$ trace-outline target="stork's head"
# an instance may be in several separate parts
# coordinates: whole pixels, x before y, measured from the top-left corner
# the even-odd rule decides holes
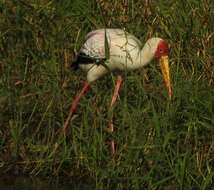
[[[170,81],[169,58],[168,59],[169,51],[168,44],[163,40],[160,38],[151,38],[149,43],[150,43],[152,50],[153,48],[154,55],[158,60],[160,65],[163,76],[167,87],[169,91],[169,101],[171,101],[171,90]]]
[[[169,52],[168,44],[163,40],[160,39],[158,42],[157,47],[155,53],[155,57],[159,59],[163,56],[168,56]]]

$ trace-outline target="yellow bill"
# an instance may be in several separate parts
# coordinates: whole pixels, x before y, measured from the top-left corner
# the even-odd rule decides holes
[[[161,69],[165,82],[166,85],[169,91],[169,101],[171,101],[172,97],[171,87],[170,82],[170,73],[169,64],[169,60],[168,56],[161,56],[159,60],[159,62]]]

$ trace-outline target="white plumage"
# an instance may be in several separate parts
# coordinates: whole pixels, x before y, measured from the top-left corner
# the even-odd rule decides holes
[[[164,78],[166,85],[169,90],[169,100],[171,100],[171,92],[169,70],[168,52],[169,54],[168,46],[166,42],[160,38],[152,38],[147,41],[143,47],[140,41],[134,36],[120,29],[100,29],[91,32],[86,36],[85,41],[79,51],[76,61],[72,65],[76,67],[78,66],[87,72],[87,81],[84,86],[82,90],[73,103],[71,108],[67,119],[64,125],[64,130],[65,130],[71,117],[73,112],[75,109],[80,98],[90,83],[98,79],[107,73],[109,68],[111,71],[120,70],[134,70],[142,67],[149,63],[155,57],[158,59]],[[111,104],[110,109],[114,103],[115,103],[122,79],[119,75],[117,82]],[[112,111],[111,120],[111,124],[110,129],[113,133],[114,128],[113,123],[113,113]],[[112,153],[116,152],[115,151],[114,144],[114,140],[111,141]]]
[[[110,59],[104,63],[113,71],[116,70],[134,70],[142,67],[149,63],[154,57],[158,46],[159,42],[164,41],[160,38],[152,38],[147,41],[143,48],[141,42],[134,36],[120,29],[101,29],[90,32],[86,37],[86,40],[78,53],[83,53],[87,56],[97,59],[106,59],[105,50],[106,42],[108,44],[109,50]],[[80,61],[79,65],[83,70],[87,71],[87,79],[89,83],[94,81],[104,75],[108,71],[102,65],[90,64],[83,64],[82,65]],[[108,42],[105,41],[105,34],[106,36]]]

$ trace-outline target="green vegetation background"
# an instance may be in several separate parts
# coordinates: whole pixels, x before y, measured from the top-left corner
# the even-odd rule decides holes
[[[107,189],[208,189],[213,188],[214,146],[214,49],[214,0],[182,0],[178,1],[146,0],[59,0],[0,0],[0,7],[0,174],[9,174],[38,176],[63,177],[77,186],[84,184],[92,188]],[[168,103],[167,98],[168,94],[158,66],[155,61],[142,70],[125,73],[118,101],[114,108],[114,121],[116,130],[112,135],[108,128],[110,123],[108,111],[114,88],[115,79],[109,75],[91,85],[79,104],[64,135],[61,131],[73,100],[87,79],[82,71],[73,71],[70,66],[87,33],[92,30],[106,27],[121,28],[133,34],[144,43],[149,37],[156,36],[164,38],[170,44],[170,63],[173,98],[172,103]],[[109,142],[113,134],[116,144],[116,154],[111,156]]]

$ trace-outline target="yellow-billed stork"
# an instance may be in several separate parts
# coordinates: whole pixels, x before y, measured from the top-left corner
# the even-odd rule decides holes
[[[159,62],[164,78],[167,87],[169,91],[169,100],[171,100],[170,73],[169,75],[169,61],[168,54],[169,52],[168,45],[163,39],[155,37],[156,38],[150,38],[145,44],[143,48],[141,42],[134,36],[123,30],[119,29],[99,29],[91,32],[86,35],[85,41],[83,45],[80,49],[77,58],[75,62],[73,62],[72,66],[77,67],[79,66],[82,69],[87,72],[87,81],[79,95],[76,98],[73,103],[66,121],[64,125],[64,130],[65,130],[81,96],[87,88],[89,84],[98,79],[107,73],[110,68],[111,71],[120,70],[122,71],[127,70],[133,70],[141,68],[150,62],[155,56]],[[110,108],[116,101],[122,79],[119,75],[118,77],[115,89]],[[111,120],[111,124],[110,129],[113,133],[114,128],[113,125],[113,113],[112,111]],[[114,143],[113,139],[111,143],[112,153],[115,153]]]

